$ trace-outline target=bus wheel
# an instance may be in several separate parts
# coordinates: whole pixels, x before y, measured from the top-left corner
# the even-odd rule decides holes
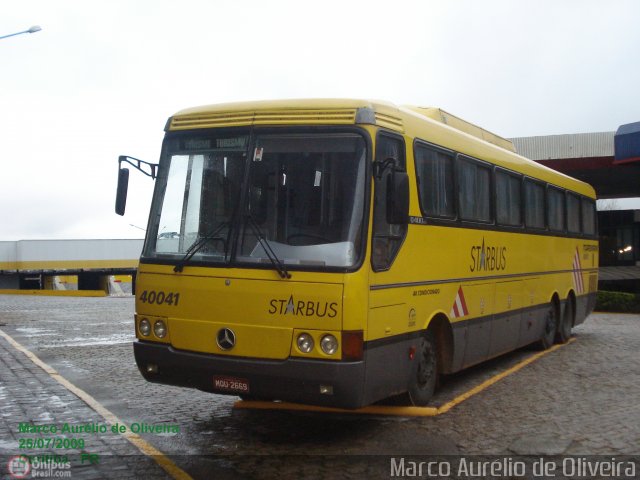
[[[570,339],[573,320],[573,305],[570,297],[567,299],[564,314],[560,320],[558,325],[557,330],[555,337],[556,342],[561,343],[566,343]]]
[[[559,316],[559,306],[557,302],[553,301],[547,310],[543,335],[538,342],[538,347],[543,350],[550,348],[554,342]]]
[[[412,405],[419,406],[426,406],[434,393],[437,381],[437,366],[436,343],[432,332],[428,331],[419,340],[407,394]]]

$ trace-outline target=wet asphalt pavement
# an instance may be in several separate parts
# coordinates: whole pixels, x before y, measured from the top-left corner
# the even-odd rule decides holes
[[[237,398],[148,383],[138,373],[132,354],[134,298],[73,298],[0,295],[0,328],[120,418],[127,425],[164,425],[178,432],[145,433],[141,436],[195,478],[389,478],[388,455],[637,455],[640,451],[640,374],[637,368],[640,348],[640,316],[595,314],[575,330],[576,341],[547,355],[440,416],[420,418],[234,409]],[[27,452],[16,447],[20,440],[19,423],[105,423],[90,407],[52,380],[1,338],[7,375],[0,377],[0,413],[5,431],[0,433],[0,454],[7,456]],[[102,470],[94,465],[73,472],[73,478],[114,478],[107,465],[120,467],[122,478],[171,478],[151,462],[117,434],[86,433],[84,453],[97,453],[103,457]],[[433,405],[440,405],[536,352],[521,350],[446,379]],[[67,452],[80,454],[81,448]]]

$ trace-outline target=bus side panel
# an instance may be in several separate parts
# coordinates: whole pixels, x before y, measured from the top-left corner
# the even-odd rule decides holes
[[[417,338],[418,332],[406,332],[409,319],[410,306],[400,300],[404,298],[403,289],[389,289],[371,292],[370,308],[368,318],[365,358],[366,371],[365,376],[365,393],[366,401],[372,403],[376,401],[405,391],[408,383],[411,364],[408,353],[410,347],[416,343],[412,338]]]
[[[365,375],[364,404],[369,404],[391,396],[400,394],[406,391],[411,370],[411,361],[409,356],[410,348],[417,344],[417,336],[408,339],[404,336],[397,336],[392,339],[373,342],[366,347],[365,358],[366,370]]]
[[[467,306],[470,314],[477,317],[470,320],[466,320],[467,326],[467,334],[463,366],[464,368],[476,364],[485,360],[490,357],[490,347],[492,335],[493,311],[495,284],[490,283],[475,285],[467,285],[463,286]]]
[[[490,352],[490,356],[496,356],[513,350],[518,347],[521,326],[523,299],[523,281],[511,281],[509,282],[500,282],[496,284],[495,303],[494,303],[496,311],[501,311],[504,313],[495,314],[492,326]]]
[[[533,278],[523,282],[524,299],[522,304],[525,308],[521,317],[519,340],[519,346],[524,346],[537,341],[542,337],[545,328],[548,306],[543,299],[538,287],[542,281],[538,278]]]
[[[451,365],[448,370],[443,370],[442,373],[448,374],[457,372],[463,368],[464,355],[466,347],[467,331],[467,327],[466,322],[451,323],[452,328],[453,342],[453,352]]]
[[[595,308],[597,289],[597,273],[591,273],[588,278],[588,291],[586,295],[581,295],[576,298],[576,308],[574,325],[578,325],[584,322],[587,316],[591,314]]]

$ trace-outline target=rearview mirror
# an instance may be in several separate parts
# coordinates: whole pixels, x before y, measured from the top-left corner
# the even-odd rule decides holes
[[[125,212],[127,196],[128,189],[129,175],[129,170],[126,168],[120,168],[118,175],[117,192],[115,208],[115,213],[122,216]]]
[[[387,177],[387,224],[403,225],[408,223],[409,217],[409,178],[406,172],[393,169]]]

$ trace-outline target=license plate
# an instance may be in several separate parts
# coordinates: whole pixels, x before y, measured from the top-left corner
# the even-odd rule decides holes
[[[218,390],[225,391],[240,393],[249,393],[249,381],[246,379],[234,377],[220,376],[214,376],[213,379],[214,388]]]

